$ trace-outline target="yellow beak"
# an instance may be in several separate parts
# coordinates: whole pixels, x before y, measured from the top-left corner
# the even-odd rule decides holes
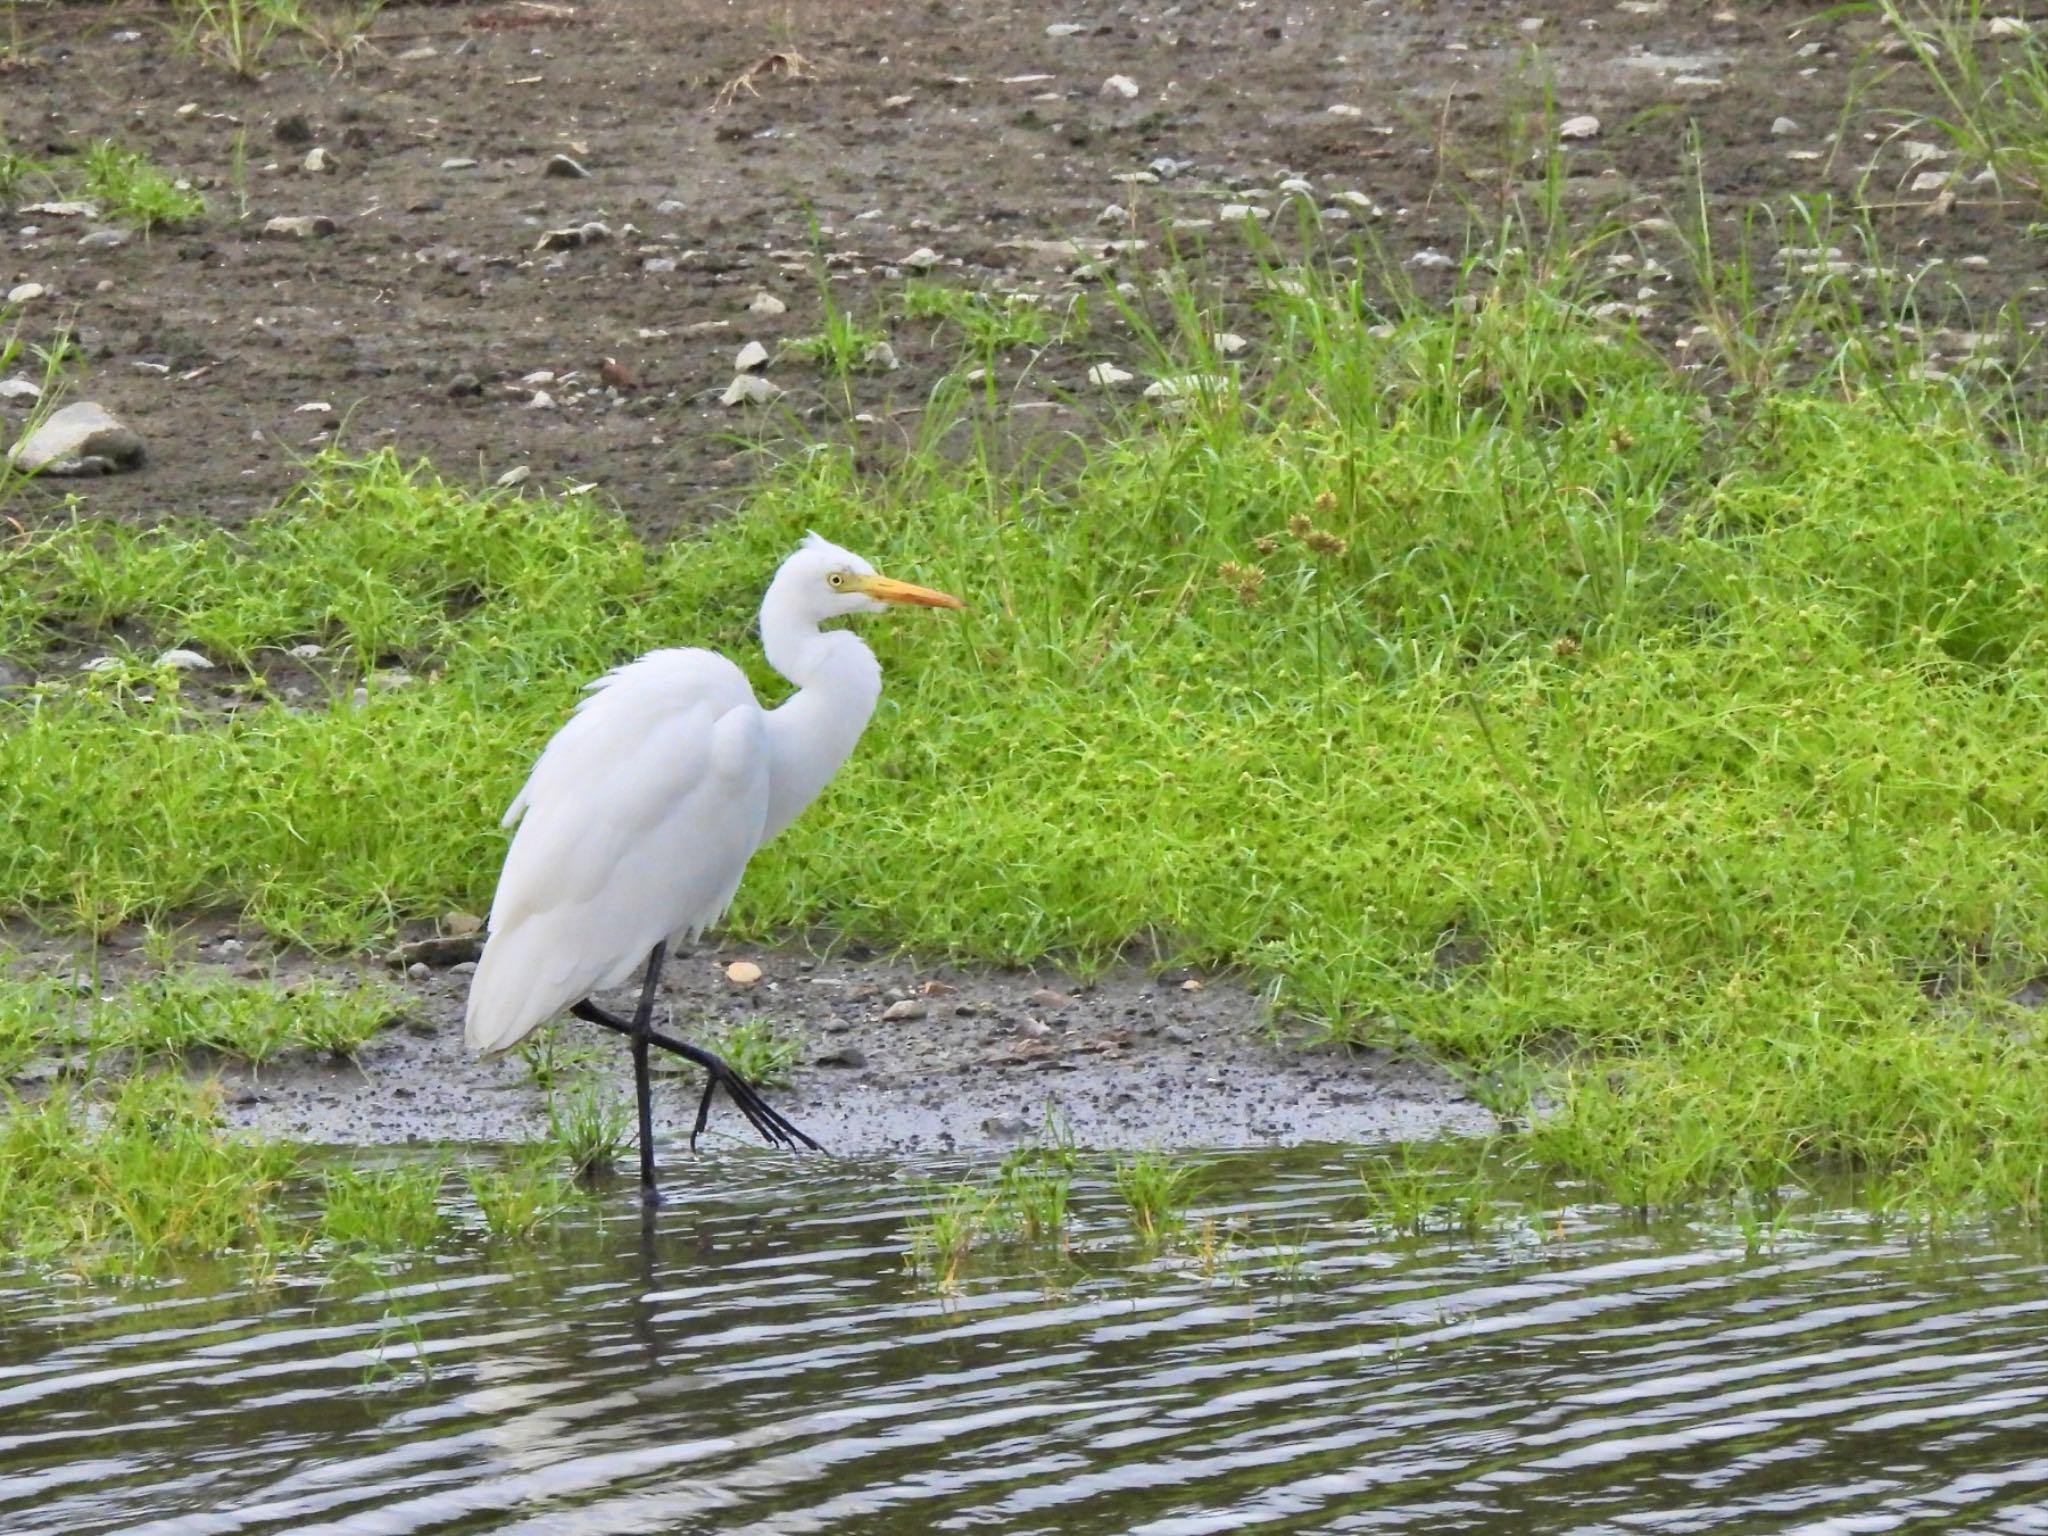
[[[846,584],[854,591],[882,602],[911,604],[939,608],[962,609],[966,606],[960,599],[944,593],[879,575],[853,575]]]

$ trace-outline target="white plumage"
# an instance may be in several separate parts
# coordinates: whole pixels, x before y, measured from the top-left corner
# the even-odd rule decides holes
[[[636,1067],[641,1084],[643,1180],[651,1191],[644,1058],[649,1041],[699,1060],[707,1054],[652,1035],[646,1014],[658,944],[693,939],[725,913],[755,850],[789,823],[825,786],[857,742],[880,695],[881,673],[872,651],[852,632],[818,627],[831,618],[884,611],[890,602],[960,608],[958,599],[877,575],[867,561],[812,534],[778,569],[761,608],[761,634],[768,661],[798,688],[778,709],[762,711],[742,671],[726,658],[702,649],[657,650],[600,678],[545,749],[503,821],[515,830],[491,910],[488,939],[471,985],[466,1012],[466,1042],[481,1052],[505,1051],[555,1014],[650,968],[640,1014],[630,1028],[617,1019],[594,1020],[636,1035]],[[757,1125],[780,1118],[755,1112],[731,1080],[726,1082]]]

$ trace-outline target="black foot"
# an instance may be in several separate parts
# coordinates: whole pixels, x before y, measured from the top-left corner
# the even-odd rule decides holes
[[[707,1124],[711,1105],[718,1087],[724,1087],[732,1101],[758,1133],[770,1144],[793,1148],[800,1146],[822,1153],[822,1146],[787,1120],[761,1097],[757,1089],[721,1058],[710,1052],[658,1032],[649,1032],[650,1044],[702,1067],[709,1075],[691,1134],[692,1150]],[[570,1012],[578,1018],[630,1037],[634,1032],[632,1025],[587,999],[572,1006]]]

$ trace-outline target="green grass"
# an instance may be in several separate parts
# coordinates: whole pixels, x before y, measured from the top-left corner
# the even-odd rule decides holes
[[[330,1169],[323,1176],[320,1234],[337,1247],[378,1253],[411,1252],[426,1248],[443,1228],[439,1201],[442,1185],[442,1167],[437,1163],[407,1162],[381,1167],[347,1166]]]
[[[107,139],[87,145],[80,158],[81,191],[108,217],[133,225],[144,232],[191,223],[205,215],[205,199],[175,175],[150,163],[145,156]]]
[[[2010,188],[2048,205],[2048,35],[2037,20],[1996,39],[1988,31],[1995,22],[2009,26],[2018,11],[2006,6],[1987,7],[1978,0],[1878,0],[1874,8],[1906,46],[1909,69],[1934,88],[1941,110],[1920,119],[1923,126],[1944,137],[1961,157],[1965,174],[1988,166]],[[1959,183],[1958,195],[1973,195]],[[1998,197],[1996,188],[1983,195]]]
[[[1065,327],[1055,328],[1034,294],[1001,294],[978,291],[917,278],[906,283],[902,300],[903,315],[910,320],[929,320],[951,329],[967,351],[982,356],[1018,347],[1041,347],[1064,333]]]
[[[633,1113],[597,1081],[586,1079],[549,1096],[548,1113],[550,1136],[578,1177],[585,1178],[610,1169],[634,1128]]]
[[[1172,1242],[1186,1227],[1186,1210],[1194,1169],[1186,1163],[1175,1161],[1162,1154],[1147,1152],[1117,1163],[1112,1172],[1112,1185],[1138,1238],[1150,1247]]]
[[[289,940],[352,947],[454,906],[482,911],[504,844],[495,819],[587,678],[652,644],[713,644],[779,697],[749,630],[767,573],[811,526],[973,606],[868,623],[890,681],[874,727],[824,800],[754,862],[731,922],[742,937],[811,930],[964,959],[1101,966],[1128,955],[1239,970],[1329,1035],[1419,1048],[1469,1074],[1509,1116],[1543,1105],[1529,1148],[1644,1204],[1825,1168],[2039,1213],[2048,1125],[2038,1028],[2007,996],[2047,966],[2048,474],[2033,425],[1996,383],[1912,382],[1912,336],[1864,326],[1823,294],[1805,312],[1821,345],[1731,391],[1727,374],[1697,378],[1592,309],[1572,274],[1500,255],[1472,264],[1473,308],[1449,312],[1309,268],[1277,273],[1258,302],[1259,365],[1173,414],[1134,401],[1055,473],[995,447],[995,427],[870,463],[829,445],[773,470],[730,520],[655,551],[592,501],[480,496],[384,457],[323,463],[291,504],[231,535],[202,525],[57,524],[0,546],[0,653],[64,658],[46,683],[0,706],[0,815],[24,834],[0,843],[0,907],[85,927],[232,906]],[[187,680],[144,664],[161,646],[194,645],[266,700],[265,667],[302,641],[327,648],[312,695],[223,717]],[[1155,373],[1187,367],[1228,320],[1188,297],[1160,326]],[[105,650],[139,664],[97,675],[66,668]]]

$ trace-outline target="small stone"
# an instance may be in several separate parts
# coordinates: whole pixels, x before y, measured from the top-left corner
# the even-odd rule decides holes
[[[1452,268],[1456,265],[1455,259],[1443,252],[1432,249],[1425,249],[1412,255],[1408,264],[1426,270],[1440,270]]]
[[[444,968],[466,961],[478,961],[481,956],[483,941],[480,934],[464,935],[438,935],[402,944],[388,959],[393,968],[409,971],[424,967]]]
[[[1600,134],[1602,126],[1597,116],[1586,114],[1569,118],[1559,125],[1558,132],[1559,138],[1567,141],[1592,139]]]
[[[477,968],[477,961],[463,961],[450,966],[449,970],[452,975],[468,976],[473,975]]]
[[[1192,992],[1203,990],[1206,982],[1198,978],[1188,978],[1181,983],[1181,991]]]
[[[428,965],[423,962],[415,962],[408,966],[406,973],[408,980],[416,984],[424,983],[430,979],[431,971]]]
[[[1927,171],[1916,175],[1910,186],[1910,192],[1917,193],[1938,191],[1946,187],[1952,178],[1952,173],[1945,171]]]
[[[721,403],[729,407],[743,405],[766,404],[780,397],[783,392],[780,387],[757,373],[738,374],[719,398]]]
[[[303,643],[289,648],[286,654],[291,658],[303,661],[317,659],[323,654],[323,647],[315,643]]]
[[[1039,1019],[1026,1019],[1018,1024],[1017,1032],[1028,1039],[1044,1038],[1052,1033],[1051,1026]]]
[[[1327,115],[1345,119],[1357,119],[1362,118],[1364,114],[1363,109],[1355,105],[1347,103],[1332,103],[1326,109]]]
[[[121,229],[109,227],[90,231],[79,238],[78,245],[84,249],[115,249],[127,244],[129,239],[127,232]]]
[[[1191,163],[1160,155],[1149,162],[1148,168],[1156,174],[1161,181],[1170,181],[1179,175]]]
[[[34,215],[57,218],[98,218],[98,210],[95,205],[82,201],[52,201],[26,205],[17,210],[23,215]]]
[[[189,120],[197,116],[201,110],[200,104],[196,102],[186,102],[175,109],[174,116],[181,120]]]
[[[1072,1001],[1069,996],[1056,990],[1048,988],[1041,988],[1034,991],[1026,997],[1025,1002],[1031,1006],[1050,1009],[1055,1009],[1067,1006]]]
[[[1178,1024],[1168,1024],[1161,1031],[1162,1036],[1171,1043],[1184,1045],[1193,1043],[1196,1038],[1193,1032]]]
[[[2032,30],[2031,23],[2017,16],[2000,16],[1989,19],[1984,28],[1986,37],[1995,40],[2028,36]]]
[[[1243,336],[1233,333],[1226,332],[1216,334],[1213,339],[1213,344],[1220,355],[1227,357],[1239,355],[1248,348],[1249,342]]]
[[[476,159],[469,157],[450,157],[441,162],[440,169],[444,171],[460,171],[476,168],[479,163]]]
[[[769,362],[769,353],[765,346],[757,340],[751,340],[740,349],[734,360],[734,368],[744,374],[763,367]]]
[[[737,960],[729,964],[725,969],[725,977],[731,984],[741,987],[750,987],[756,984],[762,979],[763,969],[753,961]]]
[[[42,394],[41,387],[32,381],[22,378],[12,378],[0,381],[0,401],[32,401],[40,399]]]
[[[928,1008],[924,1002],[914,999],[906,999],[893,1003],[880,1015],[885,1022],[921,1020],[927,1016]]]
[[[1517,22],[1517,29],[1525,34],[1532,35],[1541,31],[1546,24],[1545,19],[1540,17],[1527,17]]]
[[[10,289],[7,295],[7,302],[14,304],[24,304],[42,297],[49,291],[44,285],[34,282],[25,282]]]
[[[688,211],[688,204],[681,200],[673,198],[664,198],[655,204],[655,213],[667,216],[673,216],[682,214]]]
[[[1779,116],[1773,120],[1770,131],[1773,136],[1786,136],[1800,132],[1800,124],[1795,120],[1787,116]]]
[[[544,389],[534,391],[526,402],[527,408],[541,410],[551,409],[555,407],[556,401],[552,394]]]
[[[188,649],[170,649],[156,657],[156,665],[184,671],[197,671],[212,670],[214,665],[207,657],[196,651]]]
[[[302,163],[302,168],[305,173],[315,175],[331,173],[336,169],[336,164],[325,148],[315,146],[305,157]]]
[[[1304,196],[1312,196],[1314,192],[1313,184],[1304,177],[1290,177],[1280,182],[1278,190],[1284,194]]]
[[[543,175],[547,177],[574,179],[589,179],[590,173],[579,161],[566,154],[558,153],[551,156],[543,167]]]
[[[1218,217],[1225,222],[1253,221],[1262,222],[1270,216],[1268,210],[1254,205],[1239,203],[1227,203],[1218,208]]]
[[[1114,99],[1119,98],[1127,100],[1136,98],[1139,93],[1139,87],[1133,78],[1119,74],[1111,76],[1104,80],[1100,88],[1100,94],[1105,98]]]
[[[1133,378],[1133,374],[1110,363],[1105,362],[1096,364],[1089,369],[1087,377],[1090,383],[1102,387],[1111,387],[1128,382]]]
[[[475,914],[455,909],[443,915],[440,925],[443,933],[455,937],[464,937],[481,933],[484,927],[484,920]]]
[[[1211,375],[1184,375],[1159,379],[1146,387],[1143,392],[1144,398],[1173,402],[1186,400],[1200,395],[1219,392],[1227,386],[1227,380]]]
[[[401,52],[395,56],[399,62],[417,62],[431,59],[438,56],[438,49],[432,45],[419,45]]]
[[[1083,33],[1086,29],[1085,25],[1069,22],[1047,24],[1044,35],[1055,38],[1065,38]]]
[[[303,403],[295,408],[295,413],[320,414],[332,413],[333,407],[329,401],[320,400]]]
[[[1128,220],[1130,216],[1127,210],[1117,203],[1110,203],[1096,216],[1095,221],[1098,225],[1112,225],[1122,223]]]
[[[513,488],[525,482],[531,475],[530,466],[520,465],[508,470],[495,479],[495,488],[506,489]]]
[[[1110,179],[1116,183],[1126,185],[1155,185],[1162,179],[1157,172],[1150,170],[1139,170],[1112,174]]]
[[[263,227],[262,233],[267,237],[305,239],[332,235],[337,227],[333,218],[323,215],[307,216],[280,216],[271,218]]]
[[[611,228],[600,221],[593,220],[577,226],[569,226],[545,232],[534,246],[534,250],[567,250],[607,240],[611,237]]]
[[[786,312],[787,306],[782,300],[764,291],[756,291],[750,299],[746,307],[752,313],[767,316],[779,315]]]
[[[928,247],[920,247],[908,255],[902,258],[898,264],[913,271],[926,272],[938,265],[941,259],[935,251]]]
[[[885,340],[878,340],[870,345],[863,354],[862,362],[865,367],[883,372],[894,371],[901,365],[891,343]]]
[[[470,397],[482,394],[482,382],[476,374],[464,371],[451,376],[445,387],[447,394],[452,397]]]
[[[814,1065],[834,1066],[857,1070],[866,1066],[868,1059],[863,1049],[855,1043],[847,1042],[835,1046],[813,1058]]]
[[[16,471],[60,476],[108,473],[138,467],[145,457],[142,438],[96,402],[80,401],[56,411],[9,452],[9,459]]]

